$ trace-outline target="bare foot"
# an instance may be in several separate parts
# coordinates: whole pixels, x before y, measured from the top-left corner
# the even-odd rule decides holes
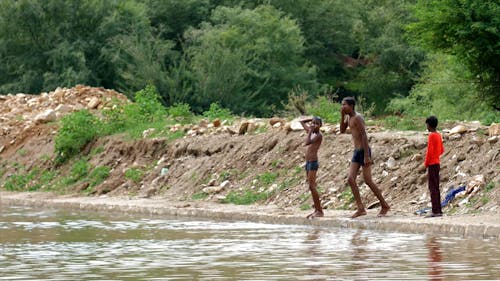
[[[312,219],[316,217],[322,217],[324,216],[323,212],[319,211],[315,210],[317,211],[315,211],[307,216],[306,218],[308,219]]]
[[[390,208],[389,206],[386,206],[382,207],[378,215],[378,217],[382,217],[387,216],[385,215],[389,212]]]
[[[351,217],[352,218],[354,218],[365,215],[368,213],[364,210],[359,210],[355,212]]]

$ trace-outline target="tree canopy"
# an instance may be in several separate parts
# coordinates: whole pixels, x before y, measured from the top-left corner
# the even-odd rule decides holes
[[[158,91],[165,106],[186,103],[199,114],[215,102],[235,113],[262,116],[272,115],[286,107],[291,93],[302,92],[309,99],[336,93],[339,99],[347,95],[357,96],[368,105],[373,105],[377,114],[389,113],[394,107],[387,107],[391,100],[411,99],[411,93],[429,81],[421,76],[432,77],[432,71],[443,71],[432,64],[443,62],[435,58],[446,55],[456,56],[452,64],[467,71],[454,73],[445,84],[468,76],[474,86],[466,103],[473,97],[499,109],[500,2],[490,0],[403,0],[263,0],[253,1],[231,0],[124,0],[120,1],[88,0],[71,1],[59,0],[3,0],[0,6],[0,93],[36,93],[82,84],[116,89],[134,98],[134,93],[152,84]],[[453,96],[444,86],[441,94]]]

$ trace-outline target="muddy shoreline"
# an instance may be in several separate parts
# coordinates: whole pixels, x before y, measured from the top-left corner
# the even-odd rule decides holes
[[[56,208],[63,208],[104,212],[127,212],[151,215],[159,215],[183,217],[192,217],[223,220],[238,220],[278,224],[314,225],[318,226],[363,229],[383,231],[442,235],[469,238],[500,240],[500,220],[497,214],[475,214],[446,216],[439,218],[426,218],[409,214],[391,214],[386,217],[380,218],[376,216],[378,210],[368,210],[368,215],[355,219],[348,218],[352,211],[325,210],[325,217],[312,220],[305,219],[307,212],[281,208],[271,205],[256,205],[246,206],[226,204],[221,204],[210,202],[176,202],[163,199],[135,199],[111,197],[80,197],[58,196],[48,193],[28,193],[0,192],[0,204]]]

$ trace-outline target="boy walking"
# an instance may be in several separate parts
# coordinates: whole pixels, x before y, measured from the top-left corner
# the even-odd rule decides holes
[[[357,210],[350,218],[354,218],[368,214],[367,213],[361,199],[360,193],[356,181],[357,174],[362,166],[363,177],[365,182],[369,187],[380,202],[381,208],[378,216],[385,216],[390,209],[390,207],[384,198],[380,190],[372,179],[371,168],[372,162],[370,149],[367,136],[363,117],[355,111],[355,99],[352,97],[347,97],[342,100],[340,128],[340,132],[344,133],[348,127],[350,128],[354,147],[354,151],[350,166],[348,181],[349,184],[357,205]]]
[[[427,169],[428,173],[428,186],[430,193],[432,209],[432,213],[425,217],[438,217],[442,216],[441,204],[440,195],[439,185],[440,179],[439,172],[440,174],[440,156],[443,154],[444,150],[442,139],[440,134],[436,130],[438,124],[438,120],[435,116],[431,116],[426,119],[426,123],[427,129],[430,133],[428,137],[428,142],[425,160],[424,164]]]
[[[318,117],[314,117],[311,119],[306,119],[299,121],[303,127],[307,132],[307,137],[305,142],[305,146],[307,146],[306,152],[305,154],[306,166],[305,165],[307,179],[313,200],[314,206],[314,212],[308,215],[307,218],[310,219],[317,217],[324,217],[318,192],[316,188],[316,179],[317,171],[319,167],[318,158],[318,151],[320,146],[322,142],[322,135],[320,131],[320,127],[322,126],[322,120]]]

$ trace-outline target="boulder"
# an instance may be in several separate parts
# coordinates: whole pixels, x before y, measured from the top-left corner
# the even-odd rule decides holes
[[[490,125],[488,130],[489,134],[490,137],[497,136],[499,136],[500,134],[500,123],[494,123]]]
[[[101,103],[100,99],[96,97],[92,97],[88,103],[86,108],[93,109],[97,108],[100,103]]]
[[[451,135],[456,134],[460,134],[464,133],[468,131],[468,128],[466,126],[462,125],[458,125],[456,126],[450,130],[449,134]]]
[[[55,111],[51,109],[48,109],[43,112],[38,114],[34,119],[36,123],[46,123],[51,122],[56,120],[57,116]]]

